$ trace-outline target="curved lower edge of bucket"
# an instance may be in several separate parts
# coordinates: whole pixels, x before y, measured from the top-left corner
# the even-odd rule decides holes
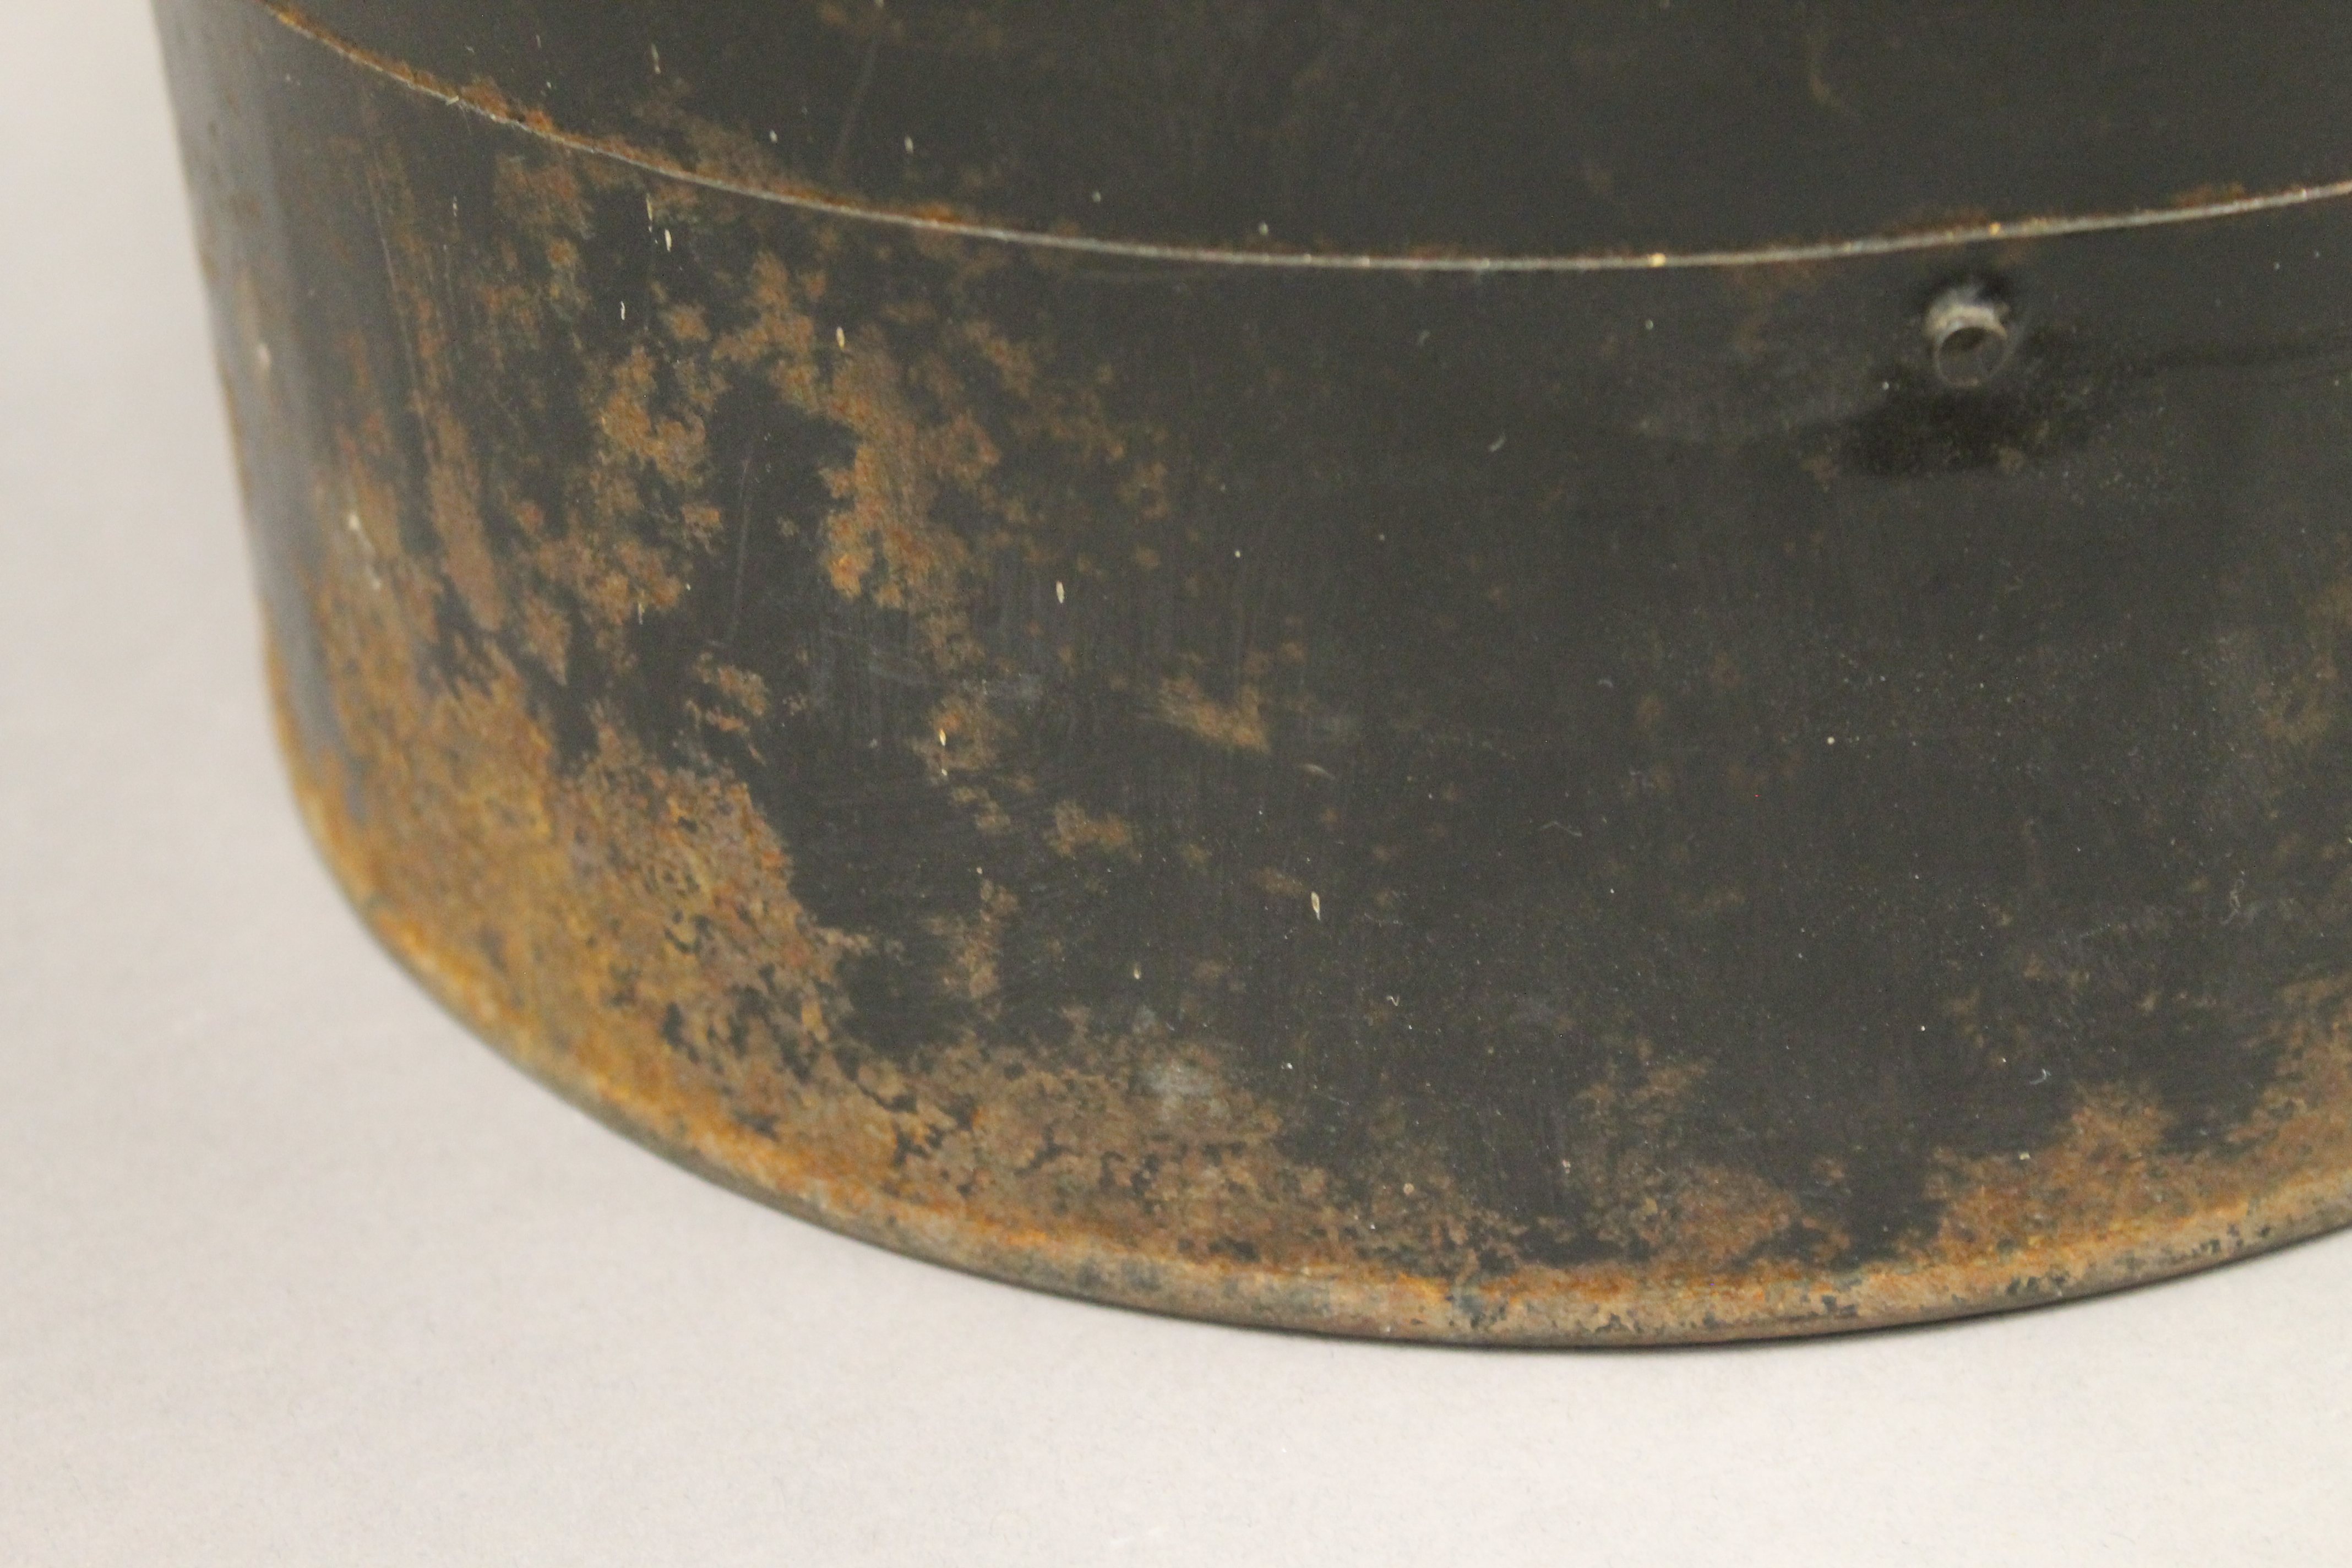
[[[1580,1289],[1575,1270],[1547,1270],[1501,1282],[1461,1281],[1362,1270],[1300,1272],[1271,1266],[1174,1258],[1088,1240],[1082,1258],[1058,1256],[1047,1237],[906,1203],[851,1184],[816,1180],[786,1189],[756,1176],[730,1145],[756,1136],[741,1126],[689,1126],[674,1114],[666,1119],[557,1064],[562,1058],[536,1040],[531,1020],[497,1004],[441,961],[368,881],[341,821],[311,776],[291,728],[282,679],[273,659],[270,674],[278,744],[292,792],[314,847],[361,922],[446,1011],[523,1073],[630,1141],[730,1191],[856,1239],[979,1276],[1081,1300],[1236,1326],[1371,1340],[1497,1348],[1621,1348],[1717,1344],[1831,1335],[1946,1321],[2068,1301],[2165,1280],[2270,1251],[2352,1224],[2352,1170],[2310,1172],[2249,1202],[2116,1229],[2059,1268],[2024,1266],[1998,1247],[1971,1258],[1889,1262],[1836,1273],[1791,1268],[1774,1277],[1672,1278],[1646,1287]]]

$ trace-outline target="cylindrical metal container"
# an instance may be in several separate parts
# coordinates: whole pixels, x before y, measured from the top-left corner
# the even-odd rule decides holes
[[[1243,1322],[1485,1342],[1668,1342],[1799,1333],[1968,1313],[2119,1286],[2286,1242],[2352,1214],[2352,9],[2331,0],[2018,5],[1970,0],[159,0],[249,502],[287,752],[314,835],[367,922],[441,999],[529,1070],[619,1128],[747,1193],[882,1244],[1051,1289]]]

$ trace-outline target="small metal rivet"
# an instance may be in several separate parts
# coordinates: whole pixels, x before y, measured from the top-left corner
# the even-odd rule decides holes
[[[1983,386],[1998,374],[2011,354],[2011,338],[2009,309],[1978,283],[1966,283],[1944,290],[1927,309],[1923,322],[1935,374],[1943,384],[1955,389]]]

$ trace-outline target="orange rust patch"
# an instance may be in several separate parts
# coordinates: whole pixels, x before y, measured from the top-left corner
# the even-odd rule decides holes
[[[1076,802],[1066,801],[1056,804],[1047,841],[1058,855],[1071,858],[1088,852],[1128,858],[1136,858],[1134,831],[1126,821],[1115,816],[1092,815]]]
[[[2352,1135],[2343,1111],[2352,1101],[2352,982],[2337,980],[2295,986],[2286,995],[2289,1037],[2285,1066],[2252,1116],[2225,1141],[2187,1151],[2167,1147],[2169,1119],[2150,1098],[2114,1086],[2081,1096],[2073,1109],[2066,1135],[2051,1147],[1950,1165],[1937,1180],[1936,1193],[1948,1205],[1936,1250],[2008,1260],[2064,1274],[2096,1266],[2110,1255],[2170,1251],[2176,1233],[2202,1227],[2214,1232],[2211,1246],[2256,1226],[2284,1194],[2325,1183],[2352,1162]],[[2246,1217],[2217,1226],[2216,1215]]]
[[[1317,1250],[1315,1176],[1272,1154],[1273,1114],[1229,1081],[1211,1047],[1173,1037],[1143,1040],[1148,1055],[1103,1044],[1092,1054],[1133,1065],[1104,1071],[1049,1068],[1005,1043],[942,1040],[917,1074],[857,1053],[837,972],[866,940],[816,923],[792,893],[791,859],[737,782],[656,763],[620,728],[602,726],[585,763],[563,767],[513,668],[497,658],[457,682],[425,677],[425,646],[397,599],[355,596],[340,578],[320,584],[317,628],[328,647],[347,752],[296,752],[310,823],[370,922],[462,1014],[499,1038],[526,1066],[640,1129],[771,1193],[803,1195],[852,1189],[911,1226],[928,1216],[992,1226],[1022,1237],[1169,1234],[1171,1225]],[[992,926],[1016,905],[1008,892],[990,888],[954,955],[965,994],[982,1000],[995,991]],[[416,585],[420,568],[403,561],[394,570]],[[1101,1032],[1079,1019],[1082,1043]]]
[[[764,679],[756,673],[721,663],[707,652],[696,661],[694,678],[708,691],[708,699],[687,700],[687,710],[697,723],[731,734],[749,737],[772,707]]]
[[[1208,695],[1192,676],[1178,676],[1162,681],[1158,694],[1157,713],[1162,720],[1220,749],[1261,753],[1271,752],[1270,739],[1261,696],[1255,686],[1244,684],[1231,702],[1221,702]]]

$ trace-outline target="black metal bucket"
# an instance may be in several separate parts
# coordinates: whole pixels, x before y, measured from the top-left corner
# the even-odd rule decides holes
[[[2173,1273],[2338,1225],[2352,1212],[2352,737],[2339,664],[2352,669],[2351,8],[2274,0],[2210,13],[2168,5],[1185,3],[735,0],[160,0],[250,503],[289,758],[316,837],[366,920],[439,996],[530,1071],[626,1131],[751,1194],[867,1238],[1034,1285],[1197,1315],[1362,1334],[1526,1343],[1722,1339],[1908,1321],[2032,1302]]]

